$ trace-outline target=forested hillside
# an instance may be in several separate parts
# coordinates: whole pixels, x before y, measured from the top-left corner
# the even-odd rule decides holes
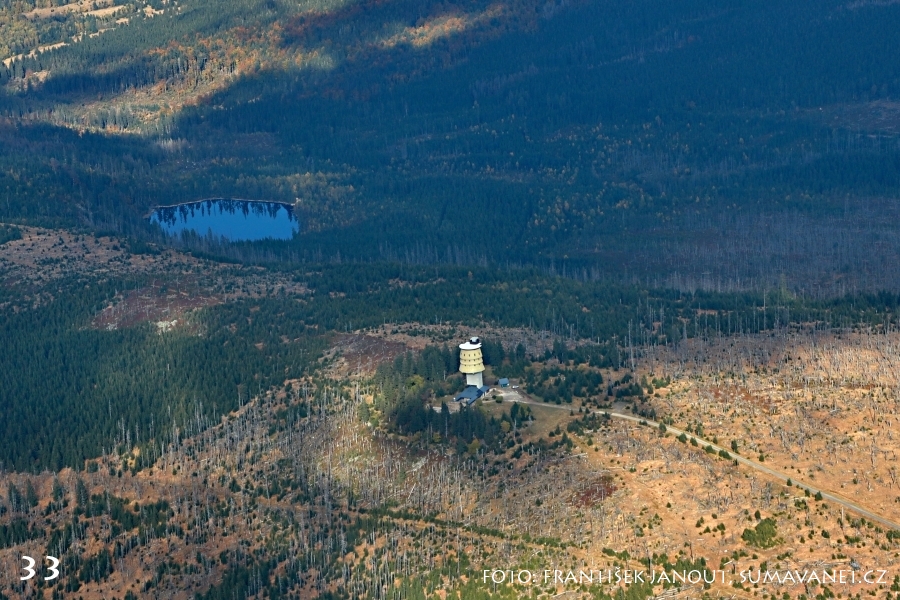
[[[11,284],[1,261],[0,439],[0,561],[18,568],[24,555],[59,557],[60,577],[46,581],[0,580],[0,594],[57,597],[382,598],[382,585],[411,597],[521,598],[521,589],[495,586],[477,576],[505,556],[524,567],[579,565],[590,552],[604,569],[675,539],[677,558],[650,558],[668,569],[786,552],[787,541],[753,536],[765,520],[750,511],[777,511],[781,535],[803,536],[804,559],[862,550],[887,561],[898,543],[893,530],[870,526],[800,485],[801,477],[820,485],[813,463],[799,463],[795,449],[817,460],[836,447],[841,459],[822,464],[848,476],[848,483],[862,492],[891,494],[893,439],[887,434],[871,457],[843,441],[895,419],[895,392],[872,382],[895,381],[900,295],[885,293],[816,301],[783,290],[759,293],[673,293],[545,275],[540,270],[349,264],[269,272],[265,290],[249,289],[248,268],[57,278],[40,288],[33,282]],[[466,409],[451,400],[464,385],[454,345],[472,330],[484,332],[483,355],[491,385],[499,376],[516,378]],[[796,479],[767,500],[768,481],[709,444],[724,444]],[[582,597],[649,599],[670,586],[598,584]],[[855,422],[823,442],[823,425],[813,435],[807,410]],[[8,253],[40,242],[32,227],[2,245]],[[185,310],[186,288],[213,294],[205,308]],[[715,546],[690,548],[705,521],[718,532]],[[846,460],[879,467],[850,484]],[[718,490],[719,504],[697,505]]]
[[[121,289],[127,282],[100,282],[86,282],[83,290],[68,288],[62,297],[40,309],[0,315],[0,331],[4,337],[3,368],[3,415],[0,438],[21,440],[19,444],[2,444],[0,460],[6,467],[20,470],[59,469],[65,466],[82,467],[86,459],[108,452],[130,453],[135,447],[144,449],[132,464],[136,470],[152,462],[160,451],[160,443],[198,432],[217,422],[219,416],[236,408],[263,389],[286,378],[303,376],[328,342],[326,338],[293,321],[286,321],[270,311],[279,305],[266,302],[266,310],[257,309],[250,320],[241,315],[251,307],[236,303],[199,316],[181,331],[163,335],[151,324],[109,332],[90,326],[92,317],[111,299],[116,285]],[[291,344],[284,344],[280,336],[290,335]]]
[[[137,277],[63,280],[51,285],[53,300],[31,307],[24,288],[10,290],[16,309],[4,302],[0,323],[5,352],[0,353],[0,386],[4,417],[0,422],[0,438],[20,441],[0,446],[0,462],[22,472],[84,466],[86,460],[112,451],[128,455],[135,471],[153,464],[168,443],[203,431],[262,391],[305,378],[329,364],[325,353],[336,333],[373,330],[386,323],[519,328],[590,347],[577,355],[580,361],[624,368],[647,348],[680,344],[688,339],[746,335],[797,328],[860,328],[883,333],[900,327],[900,296],[889,294],[850,297],[833,301],[810,301],[787,293],[740,294],[656,292],[635,287],[576,281],[525,270],[408,267],[394,266],[331,266],[309,273],[282,274],[283,281],[301,280],[311,293],[300,297],[285,293],[277,280],[264,297],[246,297],[159,321],[136,305],[136,322],[127,327],[104,326],[102,315],[124,310],[133,289],[147,299],[148,281]],[[389,414],[421,411],[418,395],[406,392],[391,398]],[[183,295],[178,273],[155,280],[160,293]],[[528,353],[565,362],[572,356],[564,343],[546,353],[531,348]],[[430,382],[450,394],[456,383],[437,382],[434,365],[425,370]],[[444,355],[444,374],[455,372],[456,358]],[[488,344],[485,353],[499,367],[498,350]]]
[[[238,197],[296,202],[306,231],[296,240],[264,248],[206,249],[253,261],[264,255],[288,262],[348,259],[428,263],[569,265],[605,279],[629,279],[680,288],[747,289],[787,284],[791,289],[823,295],[898,287],[899,240],[891,228],[900,178],[899,73],[894,54],[900,7],[891,3],[690,1],[680,3],[522,0],[500,6],[481,1],[305,3],[183,1],[149,6],[98,35],[69,39],[63,47],[9,60],[0,71],[5,93],[0,96],[0,220],[114,230],[144,237],[155,235],[144,217],[152,206],[211,197]],[[0,19],[23,29],[43,23],[14,5]]]

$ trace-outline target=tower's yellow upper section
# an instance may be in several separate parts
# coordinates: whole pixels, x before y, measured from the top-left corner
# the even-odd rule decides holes
[[[467,374],[479,373],[485,371],[481,349],[481,343],[479,338],[471,338],[469,341],[460,345],[460,372]]]
[[[473,350],[461,350],[460,355],[460,372],[465,373],[476,373],[484,371],[484,367],[482,355],[480,348]]]

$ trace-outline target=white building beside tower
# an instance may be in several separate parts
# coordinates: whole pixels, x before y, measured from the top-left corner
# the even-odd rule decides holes
[[[466,382],[468,386],[474,386],[477,388],[483,388],[483,372],[485,369],[481,349],[482,345],[479,337],[473,337],[468,341],[460,345],[460,372],[466,374]]]

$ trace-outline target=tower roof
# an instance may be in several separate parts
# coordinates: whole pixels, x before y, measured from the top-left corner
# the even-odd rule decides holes
[[[458,347],[462,350],[475,350],[481,348],[481,342],[480,338],[476,337],[472,337],[469,341],[463,343]]]

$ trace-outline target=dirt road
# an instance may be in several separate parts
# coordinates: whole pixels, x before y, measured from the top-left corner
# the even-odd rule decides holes
[[[683,434],[690,438],[696,438],[701,447],[711,446],[716,452],[725,451],[735,460],[739,463],[780,480],[786,482],[790,479],[793,485],[799,489],[808,489],[811,494],[821,493],[822,497],[856,513],[872,521],[900,532],[900,524],[890,520],[867,509],[854,502],[835,493],[807,483],[737,454],[730,450],[666,424],[666,431],[677,436]],[[592,410],[592,414],[607,415],[613,418],[625,420],[659,429],[660,423],[645,418],[610,410]],[[562,410],[570,411],[572,407],[534,401],[519,394],[522,403]]]

